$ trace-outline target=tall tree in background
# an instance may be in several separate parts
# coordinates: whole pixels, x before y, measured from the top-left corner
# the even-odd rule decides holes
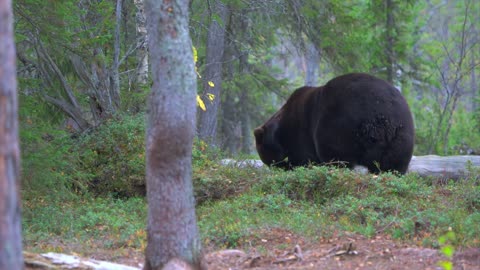
[[[386,23],[385,32],[386,30],[385,37],[386,35],[385,48],[386,59],[385,63],[386,67],[386,78],[388,82],[393,83],[395,70],[394,62],[395,58],[394,51],[394,35],[395,31],[394,20],[394,8],[395,8],[393,0],[385,0]]]
[[[250,154],[253,144],[254,146],[251,125],[252,127],[250,114],[251,110],[250,105],[251,101],[249,100],[251,99],[249,91],[247,90],[249,87],[248,83],[244,83],[244,80],[237,80],[238,88],[243,90],[240,95],[240,103],[241,111],[240,115],[241,123],[241,134],[242,146],[241,148],[243,153]],[[250,72],[250,67],[248,62],[249,54],[248,50],[242,48],[237,43],[236,49],[239,60],[239,72],[240,76],[246,78]],[[252,39],[248,30],[251,26],[249,23],[248,17],[244,16],[240,16],[238,24],[239,24],[238,35],[240,40],[244,40],[250,44]]]
[[[207,102],[206,111],[200,111],[198,134],[199,138],[214,146],[216,143],[218,111],[219,111],[221,89],[222,85],[222,62],[225,45],[225,32],[227,19],[229,12],[227,5],[218,0],[214,0],[209,7],[210,20],[210,24],[208,29],[206,51],[206,60],[203,84],[203,94],[205,97],[205,101],[209,99],[205,96],[212,93],[215,97],[211,102]]]
[[[136,54],[138,67],[137,68],[136,82],[141,86],[146,85],[148,81],[148,53],[146,41],[147,35],[146,22],[144,6],[144,0],[133,0],[137,10],[135,18],[136,25],[137,43],[137,52]]]
[[[195,204],[193,196],[192,175],[191,165],[193,140],[195,133],[196,105],[196,77],[192,52],[192,45],[189,34],[188,25],[189,21],[188,8],[189,0],[145,0],[149,50],[152,67],[153,86],[148,105],[146,140],[146,172],[148,209],[146,261],[144,269],[162,269],[165,264],[176,258],[186,262],[196,269],[200,269],[201,249],[195,214]]]
[[[305,85],[308,86],[318,86],[318,79],[319,75],[318,72],[320,61],[320,55],[318,50],[314,44],[310,42],[307,41],[307,43],[305,46],[304,59],[305,57]]]
[[[21,233],[21,220],[19,190],[20,153],[18,135],[18,122],[16,82],[16,67],[15,50],[13,34],[13,18],[11,0],[0,0],[0,270],[23,269],[23,263]]]
[[[98,124],[120,111],[121,68],[128,56],[134,53],[137,44],[130,44],[129,49],[123,50],[121,44],[128,43],[121,39],[120,27],[122,20],[122,0],[110,1],[55,1],[50,5],[45,5],[43,1],[29,0],[17,0],[15,4],[17,42],[19,43],[17,55],[21,63],[20,67],[28,67],[33,70],[26,79],[36,86],[31,88],[29,94],[37,95],[73,120],[81,131]]]
[[[475,75],[475,71],[480,65],[473,60],[480,50],[480,44],[476,30],[480,18],[478,10],[480,6],[477,1],[468,0],[445,3],[441,2],[432,7],[451,16],[440,16],[441,24],[437,22],[437,29],[431,26],[436,36],[426,44],[428,46],[427,55],[433,65],[434,70],[438,73],[438,80],[441,86],[438,88],[433,85],[432,89],[438,104],[438,117],[433,136],[430,137],[429,144],[428,153],[432,153],[439,152],[444,154],[448,154],[449,148],[448,144],[450,131],[453,123],[453,117],[461,100],[462,96],[469,94],[467,89],[472,80],[469,76]]]

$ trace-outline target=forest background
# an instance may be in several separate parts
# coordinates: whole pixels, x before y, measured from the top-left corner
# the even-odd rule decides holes
[[[200,101],[206,105],[206,110],[198,109],[198,138],[208,145],[222,149],[226,155],[255,154],[252,130],[279,108],[294,89],[303,85],[321,85],[333,77],[349,72],[367,72],[388,80],[400,89],[409,102],[414,116],[416,132],[415,155],[436,154],[443,155],[479,153],[480,149],[479,71],[480,67],[480,4],[475,1],[396,1],[392,0],[352,1],[232,1],[192,1],[190,29],[196,53]],[[126,174],[133,177],[132,181],[142,181],[143,161],[142,151],[145,102],[150,84],[145,40],[146,32],[142,1],[57,1],[19,0],[14,2],[16,42],[17,46],[24,190],[55,186],[68,176],[64,183],[82,189],[95,177],[99,181]]]
[[[213,162],[222,157],[256,158],[252,131],[280,107],[294,89],[303,85],[321,85],[333,77],[349,72],[364,72],[376,75],[394,84],[407,99],[414,116],[416,132],[415,155],[437,154],[446,155],[480,153],[480,83],[477,77],[480,72],[480,2],[472,0],[429,0],[425,1],[375,0],[340,1],[334,0],[195,0],[190,3],[190,30],[195,52],[198,81],[197,139],[194,148],[194,170],[199,174],[216,167]],[[18,62],[20,131],[22,158],[22,191],[26,212],[25,226],[27,243],[46,237],[36,233],[59,234],[68,229],[61,227],[39,231],[40,225],[31,223],[40,214],[34,203],[52,207],[57,202],[74,198],[99,197],[119,199],[143,196],[145,191],[145,126],[146,102],[151,84],[146,39],[145,17],[142,0],[93,1],[89,0],[15,0],[14,4],[16,41]],[[216,196],[212,190],[200,188],[208,182],[199,181],[196,195],[199,202]],[[480,206],[480,198],[475,197],[476,207]],[[225,190],[233,190],[224,183]]]

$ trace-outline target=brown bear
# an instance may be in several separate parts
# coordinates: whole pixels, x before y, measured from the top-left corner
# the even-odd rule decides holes
[[[319,87],[301,87],[294,92],[280,110],[273,115],[268,121],[254,130],[257,150],[262,161],[268,165],[288,169],[309,164],[341,163],[350,168],[359,165],[367,167],[370,172],[377,173],[384,171],[395,171],[403,174],[407,171],[412,155],[414,144],[414,126],[412,116],[407,103],[400,91],[387,82],[371,75],[360,73],[353,73],[337,77],[329,81],[326,85]]]

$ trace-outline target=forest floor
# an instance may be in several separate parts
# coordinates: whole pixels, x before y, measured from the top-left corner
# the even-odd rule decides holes
[[[356,234],[346,235],[339,237],[334,237],[313,242],[281,229],[274,229],[269,231],[265,231],[261,234],[261,239],[252,239],[255,244],[245,253],[241,251],[220,251],[209,253],[206,257],[211,270],[230,269],[442,269],[439,262],[446,261],[446,257],[441,255],[439,250],[419,247],[414,245],[391,240],[389,236],[378,235],[372,239]],[[476,248],[456,252],[452,260],[455,269],[480,269],[480,249]]]
[[[205,166],[194,179],[197,202],[196,215],[206,261],[209,270],[232,269],[436,269],[480,270],[480,172],[465,180],[441,182],[411,174],[400,177],[389,173],[379,175],[359,174],[350,170],[325,167],[300,168],[294,171],[276,171]],[[25,250],[32,252],[35,260],[42,254],[50,252],[74,255],[81,258],[112,262],[140,269],[144,262],[144,251],[148,241],[144,223],[147,218],[147,205],[144,197],[120,199],[87,195],[62,200],[57,197],[23,196],[23,239]]]
[[[328,239],[310,240],[283,229],[277,228],[256,233],[254,238],[243,240],[246,244],[238,249],[231,249],[219,250],[214,246],[204,246],[206,264],[210,270],[238,269],[353,269],[357,270],[366,269],[450,269],[467,270],[480,269],[480,248],[471,248],[460,250],[456,250],[454,256],[449,260],[436,249],[424,248],[413,244],[390,239],[388,235],[378,235],[372,238],[368,238],[362,235],[345,233],[341,236],[334,236]],[[138,249],[106,250],[95,250],[84,252],[83,256],[98,260],[108,261],[139,268],[143,265],[144,259],[142,252]],[[440,265],[444,262],[451,262],[454,268],[444,268]],[[76,247],[65,246],[64,250],[70,250]]]

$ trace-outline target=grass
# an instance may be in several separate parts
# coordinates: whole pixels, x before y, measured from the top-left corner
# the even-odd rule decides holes
[[[24,201],[23,208],[23,235],[26,246],[35,250],[47,252],[51,251],[62,252],[67,245],[87,251],[93,247],[112,249],[124,247],[142,249],[145,245],[145,238],[146,204],[144,199],[134,198],[126,200],[120,200],[109,198],[76,198],[69,201],[57,201],[39,198],[35,200]],[[75,251],[81,253],[80,249]]]
[[[456,182],[440,183],[411,174],[400,177],[392,174],[364,175],[349,170],[326,167],[301,168],[290,172],[265,169],[222,167],[210,163],[207,167],[194,167],[195,194],[199,197],[197,211],[198,222],[204,244],[222,248],[238,247],[253,239],[259,230],[273,228],[283,228],[311,239],[326,237],[338,232],[355,232],[371,237],[379,233],[386,234],[403,241],[412,241],[427,247],[439,247],[438,238],[450,230],[456,233],[454,245],[480,247],[480,184],[476,177]],[[67,248],[78,253],[81,246],[86,254],[93,248],[116,250],[123,248],[144,249],[146,241],[145,225],[146,215],[146,201],[142,198],[119,199],[83,196],[67,200],[56,200],[54,194],[43,198],[27,196],[23,203],[23,222],[24,242],[28,249],[36,251],[62,251]]]

